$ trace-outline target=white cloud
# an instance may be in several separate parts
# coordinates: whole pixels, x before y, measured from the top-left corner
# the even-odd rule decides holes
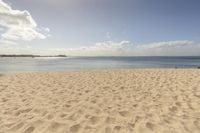
[[[140,45],[137,47],[137,51],[140,51],[140,54],[146,55],[161,56],[193,56],[200,55],[200,43],[196,43],[192,41],[184,40],[180,41],[174,41],[162,42],[152,43],[150,44]]]
[[[194,42],[192,41],[185,40],[181,41],[174,41],[162,42],[152,43],[148,45],[141,46],[141,47],[155,49],[169,48],[173,48],[182,47],[194,44]]]
[[[76,55],[81,56],[117,56],[124,55],[127,51],[129,49],[132,47],[132,44],[128,41],[115,42],[111,41],[106,41],[108,42],[100,42],[95,44],[95,45],[87,47],[76,48],[70,49],[62,49],[62,54]]]
[[[12,42],[14,41],[4,40],[0,40],[0,45],[5,45],[3,46],[8,45],[16,45],[18,43]]]
[[[191,56],[195,56],[200,55],[200,44],[190,41],[185,40],[187,41],[178,41],[160,42],[147,44],[139,45],[135,45],[129,41],[113,42],[114,41],[101,42],[94,44],[96,45],[86,47],[72,48],[60,48],[52,49],[40,50],[36,50],[32,53],[41,54],[65,54],[71,56]]]
[[[35,39],[45,39],[47,36],[47,32],[50,30],[47,28],[39,28],[37,24],[29,12],[25,10],[26,11],[15,10],[10,7],[10,5],[9,5],[2,0],[0,0],[0,26],[4,28],[5,28],[4,32],[1,36],[1,38],[5,40],[16,41],[31,41]]]

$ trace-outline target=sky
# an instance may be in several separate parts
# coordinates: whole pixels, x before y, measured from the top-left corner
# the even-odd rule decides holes
[[[63,54],[71,56],[193,56],[200,55],[200,30],[199,26],[200,22],[200,0],[0,0],[0,54],[37,54],[46,55]]]

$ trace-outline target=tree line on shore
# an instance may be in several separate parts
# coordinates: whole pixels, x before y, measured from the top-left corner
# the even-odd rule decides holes
[[[33,57],[31,58],[38,57],[68,57],[65,55],[27,55],[29,54],[25,55],[27,54],[18,55],[12,54],[14,55],[7,55],[4,54],[0,55],[0,57]]]

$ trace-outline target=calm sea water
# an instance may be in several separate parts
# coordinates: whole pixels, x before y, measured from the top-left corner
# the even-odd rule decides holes
[[[181,68],[195,68],[199,66],[200,66],[200,57],[68,57],[66,58],[0,58],[0,73],[26,72],[43,71],[57,71],[72,70],[93,69],[123,69],[142,68],[176,68],[174,67]]]

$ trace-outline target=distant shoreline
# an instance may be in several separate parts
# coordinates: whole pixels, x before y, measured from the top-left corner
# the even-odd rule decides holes
[[[44,56],[40,55],[0,55],[0,58],[5,57],[29,57],[33,58],[38,57],[68,57],[65,55],[48,55]]]

